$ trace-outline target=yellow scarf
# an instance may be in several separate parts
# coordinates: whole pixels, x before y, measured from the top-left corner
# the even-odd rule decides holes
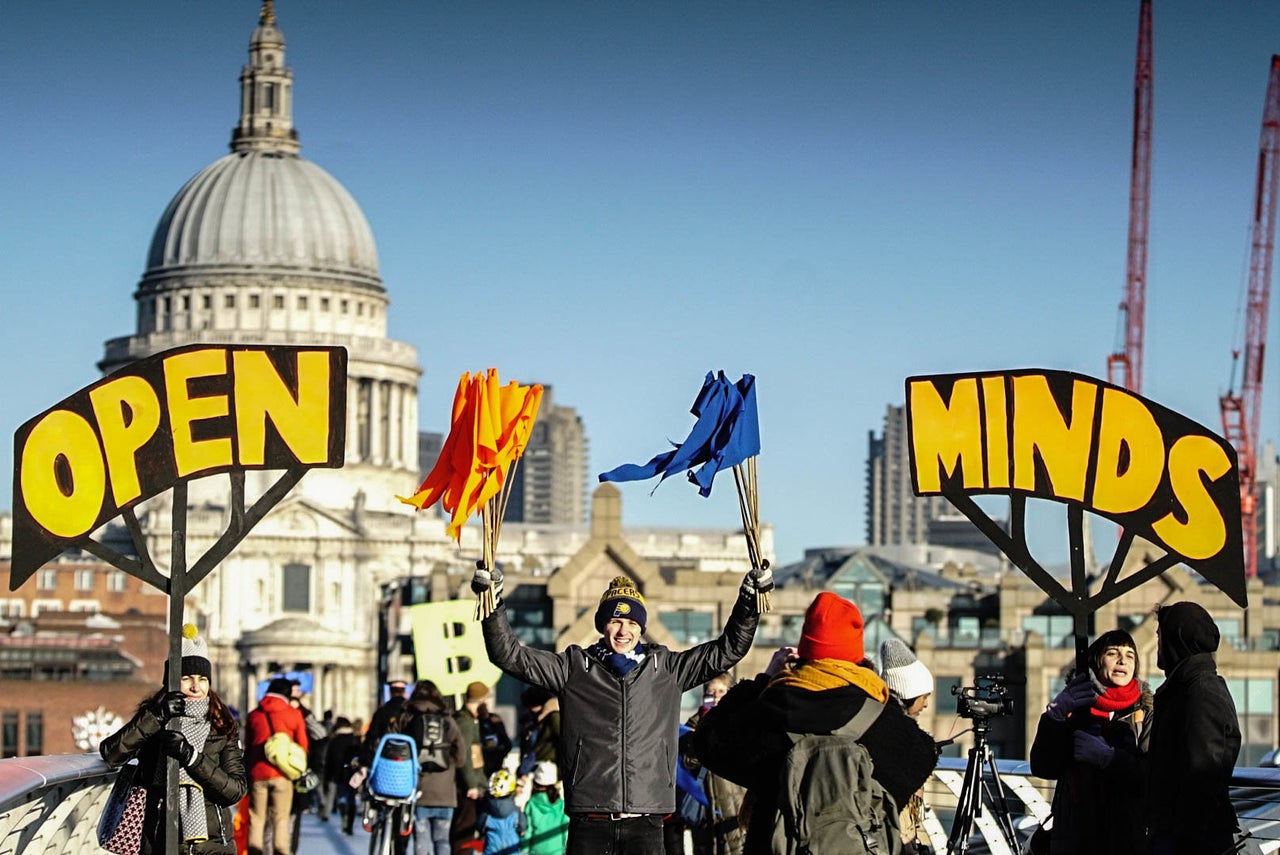
[[[784,671],[770,682],[769,686],[787,686],[806,691],[820,691],[850,685],[856,686],[872,697],[883,703],[889,699],[889,690],[884,681],[872,670],[848,661],[827,658],[806,661],[789,671]]]

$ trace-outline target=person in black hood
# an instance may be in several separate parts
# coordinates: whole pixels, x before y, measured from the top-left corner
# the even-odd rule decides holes
[[[1194,602],[1178,602],[1157,611],[1157,665],[1165,671],[1166,680],[1155,692],[1149,749],[1150,781],[1147,812],[1152,855],[1215,855],[1230,849],[1239,824],[1229,798],[1230,779],[1242,744],[1236,710],[1224,680],[1217,674],[1214,654],[1220,642],[1219,630],[1206,610]]]
[[[798,648],[785,647],[776,652],[765,672],[732,688],[703,718],[693,735],[694,752],[709,770],[747,788],[751,809],[743,855],[770,852],[775,828],[780,821],[780,770],[793,743],[788,733],[829,734],[849,722],[868,702],[886,705],[859,740],[873,761],[873,777],[899,805],[904,805],[931,775],[938,759],[934,742],[900,706],[889,702],[888,685],[865,661],[862,617],[856,605],[830,592],[820,592],[808,608]]]

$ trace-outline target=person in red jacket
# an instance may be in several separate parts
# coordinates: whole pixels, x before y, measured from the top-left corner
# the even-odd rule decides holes
[[[245,731],[245,759],[251,781],[248,855],[262,855],[265,828],[271,824],[274,855],[289,855],[292,851],[290,833],[293,782],[267,760],[263,745],[273,733],[282,732],[287,734],[305,750],[310,748],[303,716],[290,702],[293,682],[280,676],[271,681],[258,707],[248,714]]]

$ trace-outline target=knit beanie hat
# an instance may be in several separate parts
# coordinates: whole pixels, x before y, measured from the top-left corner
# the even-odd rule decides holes
[[[891,692],[904,702],[934,692],[934,678],[928,668],[920,661],[903,641],[897,638],[889,638],[883,642],[880,649],[881,675]]]
[[[179,676],[201,676],[211,680],[212,673],[207,644],[204,638],[198,636],[198,630],[193,624],[184,624],[182,631],[183,637],[181,643],[181,672]],[[165,667],[166,675],[165,682],[167,682],[169,664],[166,660]]]
[[[618,576],[613,579],[601,598],[595,616],[595,628],[603,634],[605,625],[613,618],[623,618],[632,620],[639,624],[643,633],[647,623],[647,615],[644,598],[632,580],[625,576]]]
[[[833,593],[824,591],[819,593],[806,611],[798,651],[799,658],[808,660],[828,658],[857,663],[865,658],[863,631],[864,625],[862,616],[857,606]]]
[[[541,761],[536,764],[533,774],[533,783],[537,786],[550,786],[555,784],[559,780],[557,765],[551,761]]]

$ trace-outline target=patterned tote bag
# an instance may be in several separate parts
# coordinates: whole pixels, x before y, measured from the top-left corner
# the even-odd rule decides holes
[[[101,818],[98,831],[99,844],[103,849],[116,855],[137,855],[141,852],[147,797],[146,788],[134,784],[137,765],[132,763],[124,766],[119,771]]]

